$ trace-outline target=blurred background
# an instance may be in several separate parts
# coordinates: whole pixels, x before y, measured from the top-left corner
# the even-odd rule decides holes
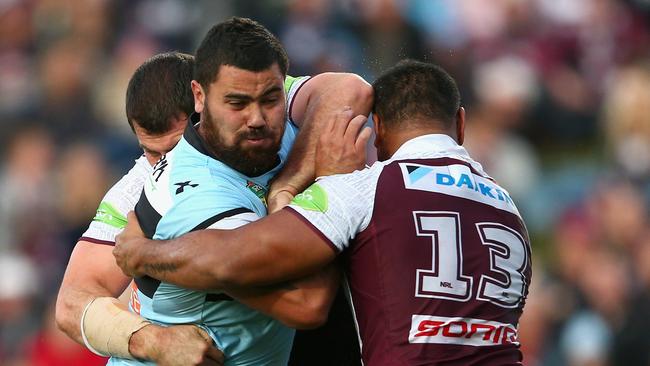
[[[650,0],[275,0],[260,1],[155,0],[0,0],[0,365],[81,365],[102,364],[56,330],[51,313],[60,281],[75,242],[91,220],[103,194],[141,153],[125,119],[124,104],[127,81],[137,66],[154,53],[175,50],[192,53],[210,26],[233,15],[248,16],[260,21],[280,37],[291,58],[290,74],[297,76],[329,71],[353,71],[372,82],[378,73],[405,57],[435,62],[447,69],[458,81],[468,117],[466,148],[513,196],[526,220],[532,237],[534,261],[533,285],[519,329],[526,365],[650,365],[650,4]]]

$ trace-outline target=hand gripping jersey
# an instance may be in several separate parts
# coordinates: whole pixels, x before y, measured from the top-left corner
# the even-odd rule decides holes
[[[522,358],[517,337],[517,327],[531,279],[530,245],[525,225],[508,193],[483,172],[482,167],[447,135],[426,135],[407,141],[389,161],[375,163],[371,168],[349,174],[321,178],[292,202],[290,209],[327,240],[337,253],[344,251],[349,289],[361,343],[362,357],[366,365],[521,365]]]
[[[297,133],[297,128],[287,119],[278,158],[278,163],[272,170],[258,177],[247,177],[214,158],[205,148],[194,126],[189,123],[178,145],[160,160],[146,178],[144,190],[134,210],[146,235],[155,239],[170,239],[191,231],[211,228],[232,229],[266,216],[265,196],[269,181],[283,166]],[[193,323],[205,328],[226,356],[226,365],[279,365],[287,363],[295,331],[275,320],[235,301],[225,294],[187,290],[146,276],[135,280],[137,288],[130,305],[131,310],[154,322],[167,325]],[[108,365],[141,365],[150,363],[114,358],[110,358]],[[289,104],[300,85],[308,79],[294,79],[293,85],[289,84]]]

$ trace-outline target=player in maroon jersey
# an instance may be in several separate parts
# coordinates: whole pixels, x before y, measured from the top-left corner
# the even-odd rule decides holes
[[[522,359],[516,330],[531,279],[530,243],[523,220],[508,193],[489,177],[462,147],[465,116],[456,84],[445,71],[434,65],[407,60],[388,70],[373,84],[375,99],[373,118],[380,161],[369,168],[350,173],[323,177],[294,199],[289,207],[247,226],[231,231],[214,230],[195,232],[171,241],[157,242],[143,239],[131,214],[130,224],[119,239],[114,255],[125,272],[132,275],[146,275],[190,288],[214,289],[232,286],[253,286],[286,281],[316,271],[340,255],[344,260],[351,300],[361,341],[362,357],[366,365],[521,365]],[[329,132],[322,137],[319,146],[318,171],[322,176],[362,165],[364,143],[368,132],[359,133],[363,119],[342,113],[331,121]]]

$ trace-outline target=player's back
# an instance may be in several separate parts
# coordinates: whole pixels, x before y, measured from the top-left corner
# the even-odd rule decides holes
[[[479,165],[468,160],[449,157],[426,159],[398,160],[386,164],[379,174],[375,189],[373,213],[369,224],[356,238],[347,254],[352,299],[361,335],[363,357],[367,365],[519,365],[521,361],[516,329],[526,296],[531,274],[529,241],[525,227],[514,204],[506,192],[482,172]]]

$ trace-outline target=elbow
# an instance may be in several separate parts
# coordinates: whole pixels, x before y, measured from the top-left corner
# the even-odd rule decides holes
[[[239,273],[237,266],[229,263],[221,262],[217,262],[206,268],[208,286],[204,286],[207,288],[214,289],[234,288],[238,288],[250,286],[245,275],[246,274]]]
[[[322,302],[313,302],[305,304],[305,306],[301,306],[293,312],[289,318],[284,320],[283,323],[291,328],[300,329],[312,329],[317,328],[325,324],[327,321],[329,313],[329,302],[324,301]]]
[[[317,328],[323,326],[326,322],[328,318],[328,314],[326,312],[323,314],[312,313],[304,317],[297,322],[294,327],[296,329],[312,329]]]
[[[55,311],[55,323],[58,329],[69,335],[74,334],[74,329],[78,326],[74,320],[74,318],[71,313],[72,311],[71,307],[62,299],[60,295],[56,302]]]

